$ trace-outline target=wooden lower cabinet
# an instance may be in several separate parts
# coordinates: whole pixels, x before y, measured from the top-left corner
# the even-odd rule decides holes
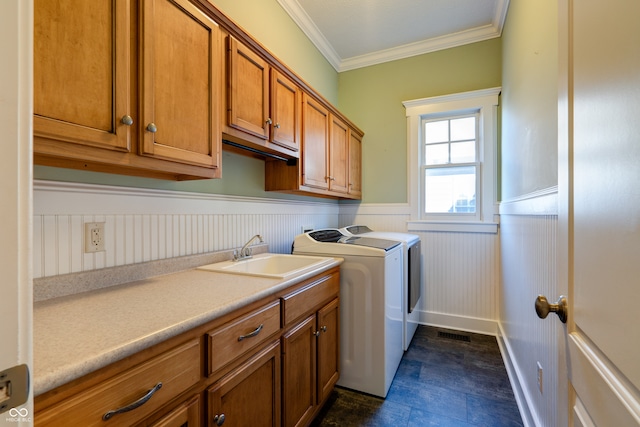
[[[207,426],[216,426],[220,425],[241,427],[248,426],[280,426],[281,395],[280,380],[280,343],[276,341],[220,380],[207,390],[208,407],[207,416]]]
[[[152,427],[201,427],[201,399],[199,394],[181,404],[180,404],[180,405],[159,420],[149,425]]]
[[[310,424],[320,407],[329,396],[339,377],[338,328],[338,297],[331,302],[298,324],[283,336],[283,423],[284,427],[305,426]]]
[[[200,378],[200,358],[202,353],[199,339],[192,339],[184,343],[105,380],[88,387],[81,386],[77,393],[44,410],[39,410],[40,396],[36,397],[36,415],[34,419],[36,426],[81,426],[133,425],[169,405],[171,401],[197,383]],[[94,376],[89,374],[86,379],[86,383],[92,383]],[[57,393],[54,389],[50,395],[55,400]]]
[[[282,374],[283,390],[283,426],[300,426],[308,424],[311,420],[317,403],[316,346],[317,339],[316,334],[317,330],[315,315],[311,315],[283,336],[283,370]]]
[[[339,378],[339,300],[336,298],[317,312],[318,337],[317,354],[318,386],[318,404],[322,404],[329,396]]]
[[[190,427],[223,425],[246,427],[308,426],[330,394],[338,378],[339,334],[339,266],[328,270],[200,326],[35,397],[35,426],[83,426]]]

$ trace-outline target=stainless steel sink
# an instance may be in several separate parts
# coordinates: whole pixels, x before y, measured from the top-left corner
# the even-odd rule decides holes
[[[333,262],[333,258],[314,256],[266,253],[257,255],[252,258],[239,261],[226,261],[197,267],[202,270],[224,273],[243,275],[285,279],[284,278],[297,275],[328,265]]]

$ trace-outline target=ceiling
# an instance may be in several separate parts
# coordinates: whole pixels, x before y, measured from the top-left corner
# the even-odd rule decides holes
[[[485,40],[500,37],[510,0],[277,0],[285,10],[333,66],[339,72]]]

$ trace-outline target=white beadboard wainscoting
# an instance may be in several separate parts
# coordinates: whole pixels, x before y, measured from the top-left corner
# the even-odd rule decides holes
[[[229,196],[47,181],[35,181],[34,187],[33,256],[33,278],[39,278],[170,258],[226,250],[240,247],[255,234],[261,234],[272,252],[290,253],[293,238],[305,228],[337,227],[339,206],[336,202],[321,202]],[[105,222],[105,252],[84,253],[84,226],[85,222]]]
[[[411,208],[407,205],[398,204],[378,205],[342,205],[340,212],[340,227],[355,224],[366,225],[377,231],[406,232],[419,235],[422,242],[422,253],[423,269],[421,302],[418,308],[420,315],[420,322],[424,324],[493,335],[497,335],[498,305],[498,294],[500,275],[499,237],[497,233],[476,232],[412,231],[407,225],[411,218]]]
[[[559,409],[567,408],[566,375],[564,364],[563,324],[553,315],[544,320],[538,318],[534,309],[535,298],[540,294],[547,296],[549,300],[554,302],[560,293],[557,278],[557,189],[555,187],[531,196],[500,204],[500,235],[502,280],[500,292],[499,341],[518,403],[526,426],[547,426],[566,425],[559,417]],[[543,370],[542,393],[538,385],[538,362]]]

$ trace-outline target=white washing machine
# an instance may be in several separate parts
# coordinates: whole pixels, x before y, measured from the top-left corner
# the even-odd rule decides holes
[[[401,306],[402,268],[402,246],[399,242],[369,237],[346,236],[337,229],[324,229],[309,232],[296,236],[293,243],[292,253],[298,254],[334,256],[345,259],[340,268],[340,377],[338,385],[385,398],[387,394],[403,355],[402,338],[402,310]]]
[[[343,234],[351,236],[374,237],[402,242],[403,251],[403,275],[402,298],[403,326],[403,350],[407,350],[416,331],[419,324],[419,311],[414,309],[418,306],[421,299],[422,277],[421,241],[418,235],[406,233],[377,231],[372,231],[369,227],[361,225],[353,225],[339,229]]]

